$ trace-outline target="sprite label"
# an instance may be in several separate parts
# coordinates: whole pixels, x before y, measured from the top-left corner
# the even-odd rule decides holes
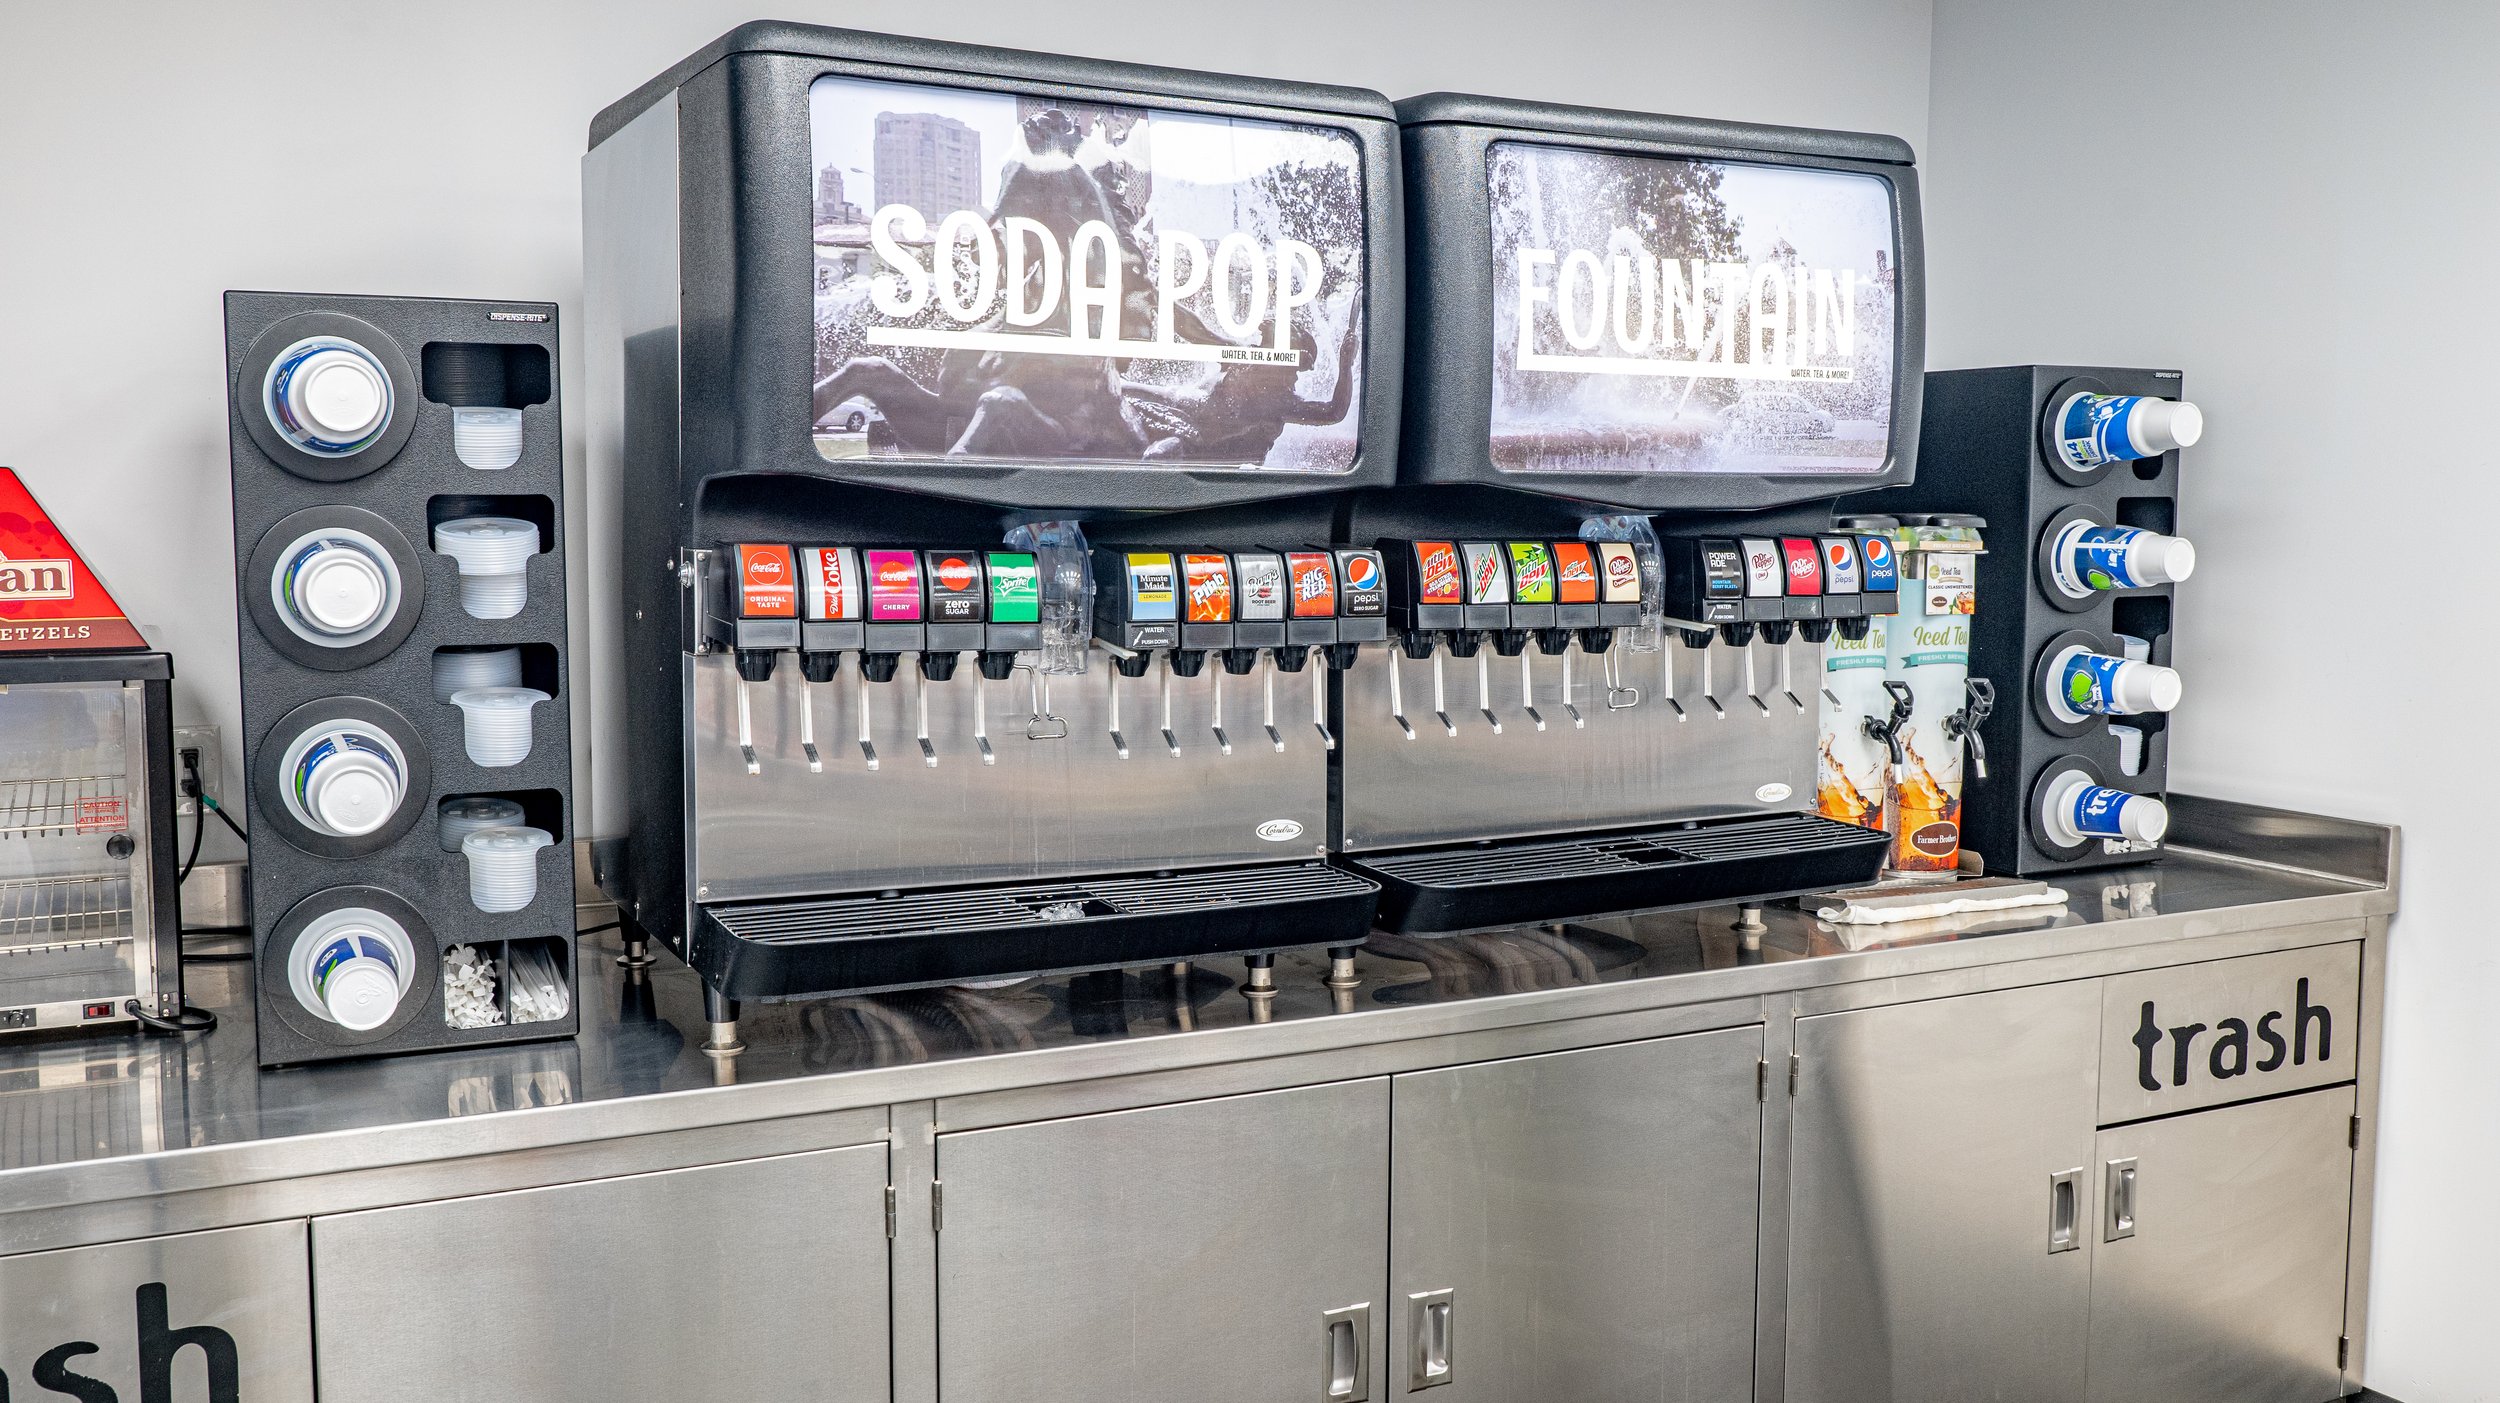
[[[1039,621],[1039,596],[1038,573],[1035,557],[1029,553],[989,553],[987,557],[989,587],[990,621],[996,623],[1035,623]]]

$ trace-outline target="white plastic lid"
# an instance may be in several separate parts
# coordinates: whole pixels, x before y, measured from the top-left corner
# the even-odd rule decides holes
[[[2113,680],[2113,699],[2122,710],[2129,712],[2169,712],[2177,706],[2182,696],[2182,678],[2176,670],[2146,662],[2130,661],[2117,668]]]
[[[333,1020],[353,1031],[367,1031],[385,1024],[396,1010],[401,991],[397,977],[386,963],[370,956],[356,956],[331,969],[323,988],[323,1001]]]
[[[493,686],[489,687],[465,688],[454,693],[450,699],[451,703],[461,707],[464,711],[501,712],[520,712],[525,714],[536,705],[551,700],[549,693],[533,688]]]
[[[2148,532],[2136,539],[2130,551],[2129,560],[2133,572],[2145,585],[2183,582],[2192,575],[2196,564],[2196,552],[2193,543],[2185,538]]]
[[[2201,437],[2203,424],[2201,409],[2187,401],[2147,398],[2138,402],[2127,418],[2128,435],[2135,450],[2142,456],[2148,457],[2195,445]]]
[[[540,537],[537,525],[524,519],[497,517],[467,517],[444,522],[434,528],[435,549],[459,560],[464,574],[507,574],[521,572],[540,546]]]
[[[2146,843],[2157,843],[2165,836],[2168,824],[2167,805],[2159,799],[2134,795],[2123,802],[2118,811],[2119,824],[2128,840]]]
[[[294,571],[289,594],[299,616],[314,627],[330,634],[351,634],[377,621],[388,609],[390,585],[380,565],[372,557],[348,544],[326,543]]]
[[[505,859],[531,854],[552,843],[552,835],[544,830],[528,827],[494,827],[471,832],[462,837],[463,853]]]
[[[357,439],[377,427],[387,413],[388,386],[378,368],[359,354],[333,347],[312,352],[288,379],[286,392],[289,412],[301,426],[330,439],[342,441]]]
[[[303,802],[318,823],[338,836],[355,837],[381,828],[399,804],[401,779],[382,757],[364,750],[342,749],[320,760],[304,781]]]

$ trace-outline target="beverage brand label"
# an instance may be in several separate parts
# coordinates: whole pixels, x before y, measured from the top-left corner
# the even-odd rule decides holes
[[[1187,598],[1186,619],[1192,623],[1230,623],[1233,618],[1233,584],[1229,558],[1221,554],[1190,554],[1182,557]]]
[[[2116,678],[2127,663],[2126,659],[2088,652],[2069,655],[2062,671],[2060,690],[2065,705],[2073,711],[2088,714],[2121,715],[2132,714],[2116,703]]]
[[[2137,528],[2118,526],[2090,526],[2074,534],[2070,544],[2072,576],[2094,590],[2142,588],[2142,583],[2129,567],[2130,546],[2139,537],[2150,534]]]
[[[872,550],[863,552],[868,578],[869,619],[882,622],[919,622],[923,617],[919,556],[911,551]]]
[[[1490,605],[1507,604],[1510,600],[1510,582],[1502,548],[1492,543],[1467,543],[1461,547],[1467,574],[1467,603],[1474,605]]]
[[[748,618],[796,618],[799,577],[792,550],[789,546],[742,544],[735,548],[739,578],[741,616]]]
[[[1248,621],[1281,620],[1286,617],[1287,587],[1283,559],[1275,554],[1239,554],[1234,557],[1235,610],[1237,619]]]
[[[1741,545],[1734,541],[1706,540],[1698,544],[1702,567],[1705,596],[1711,598],[1739,598],[1746,594],[1754,578],[1751,556],[1755,545],[1767,546],[1768,542],[1748,542]]]
[[[1821,540],[1821,545],[1825,592],[1831,594],[1858,594],[1861,589],[1861,575],[1858,551],[1853,541],[1844,537],[1828,537]]]
[[[1923,591],[1926,611],[1933,615],[1971,615],[1975,608],[1976,555],[1968,552],[1930,552],[1921,553]]]
[[[1465,579],[1456,544],[1448,542],[1417,542],[1413,548],[1416,556],[1418,587],[1418,603],[1430,605],[1452,605],[1463,603]]]
[[[1636,552],[1628,542],[1602,542],[1596,548],[1603,566],[1603,598],[1607,603],[1639,603],[1641,598],[1640,572]]]
[[[2093,469],[2114,462],[2137,458],[2129,423],[2143,397],[2086,393],[2072,398],[2065,405],[2056,436],[2065,462],[2079,470]]]
[[[1785,593],[1794,596],[1818,595],[1823,592],[1820,559],[1816,543],[1809,539],[1783,538],[1780,542],[1785,580]]]
[[[1888,593],[1898,591],[1898,560],[1891,543],[1883,536],[1868,536],[1859,538],[1860,553],[1864,568],[1864,589],[1869,592]]]
[[[2079,788],[2072,798],[2070,815],[2074,829],[2085,836],[2122,840],[2127,837],[2122,812],[2128,801],[2136,797],[2128,792],[2103,786],[2087,784]]]
[[[982,620],[984,598],[981,572],[976,552],[931,552],[926,557],[928,616],[931,622],[977,622]]]
[[[1588,545],[1580,542],[1558,542],[1553,548],[1557,586],[1557,599],[1562,603],[1593,603],[1598,601],[1598,568],[1594,554]]]
[[[1555,601],[1555,582],[1551,555],[1548,547],[1541,543],[1508,543],[1513,579],[1513,599],[1521,603],[1550,603]]]
[[[1324,552],[1292,552],[1286,556],[1292,596],[1292,615],[1296,618],[1333,618],[1336,614],[1336,589],[1334,565],[1331,556]]]
[[[1037,562],[1033,554],[1018,552],[991,552],[985,557],[989,597],[989,621],[1001,624],[1034,623],[1039,621],[1039,591]]]
[[[811,547],[803,554],[806,567],[806,617],[812,621],[827,622],[859,621],[863,616],[860,570],[856,552],[849,547]]]
[[[1379,553],[1374,550],[1352,549],[1335,552],[1344,591],[1340,609],[1342,616],[1353,617],[1384,615],[1387,607],[1386,573]]]
[[[1739,544],[1743,559],[1746,585],[1745,592],[1749,597],[1774,598],[1782,596],[1786,591],[1784,582],[1786,573],[1785,559],[1777,543],[1767,538],[1744,538]]]
[[[1134,622],[1176,622],[1178,618],[1177,593],[1177,574],[1173,556],[1167,553],[1131,553],[1126,556],[1129,597],[1129,619]]]

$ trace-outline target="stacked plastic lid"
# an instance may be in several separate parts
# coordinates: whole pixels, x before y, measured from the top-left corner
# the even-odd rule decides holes
[[[501,619],[516,616],[527,602],[526,566],[540,548],[539,528],[529,521],[505,517],[468,517],[447,521],[434,528],[435,550],[452,557],[460,566],[462,607],[472,618]]]
[[[463,852],[462,842],[468,834],[492,828],[524,826],[524,813],[521,804],[507,799],[477,797],[447,801],[438,812],[438,838],[443,851],[456,853]]]
[[[471,761],[483,767],[496,768],[515,766],[527,758],[532,748],[532,712],[537,705],[550,700],[549,693],[522,687],[465,688],[452,694],[449,701],[462,709],[464,718],[464,746]]]
[[[433,658],[433,683],[436,700],[448,703],[458,691],[479,688],[518,688],[523,680],[521,654],[518,648],[507,647],[486,650],[438,651]]]
[[[519,409],[471,407],[457,407],[452,410],[452,438],[455,454],[463,464],[473,469],[494,470],[509,468],[518,460],[523,445],[523,416]]]
[[[481,912],[500,913],[523,910],[531,904],[537,893],[537,851],[552,844],[552,835],[541,829],[526,827],[494,827],[471,832],[462,837],[461,848],[469,869],[472,904]]]

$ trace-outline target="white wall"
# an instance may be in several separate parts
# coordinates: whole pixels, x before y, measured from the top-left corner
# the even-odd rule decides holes
[[[2478,911],[2492,853],[2489,664],[2477,661],[2491,623],[2482,538],[2499,509],[2489,333],[2500,312],[2489,252],[2500,204],[2489,145],[2500,111],[2487,60],[2500,49],[2500,11],[2490,7],[2078,0],[2030,4],[1938,0],[1928,163],[1931,365],[2053,361],[2178,367],[2209,418],[2206,440],[2184,460],[2181,525],[2200,545],[2199,575],[2181,590],[2176,644],[2189,695],[2174,724],[2173,783],[2179,788],[2405,825],[2402,913],[2393,930],[2367,1381],[2396,1398],[2453,1403],[2500,1399],[2500,1199],[2488,1185],[2500,1148],[2490,1071],[2500,1060],[2500,956]]]
[[[1094,56],[1374,87],[1394,97],[1443,88],[1777,123],[1864,128],[1924,138],[1929,0],[1800,0],[1740,5],[1569,0],[1524,7],[1501,0],[1269,0],[1252,7],[876,0],[762,6],[755,0],[433,0],[423,4],[240,0],[194,5],[124,2],[0,7],[0,442],[0,462],[18,468],[126,606],[176,654],[178,711],[223,726],[229,776],[241,773],[219,293],[230,288],[557,300],[570,329],[580,329],[579,160],[593,113],[737,22],[766,16]],[[567,344],[563,369],[574,396],[568,460],[579,475],[579,346]],[[575,637],[588,609],[614,604],[575,599]]]

